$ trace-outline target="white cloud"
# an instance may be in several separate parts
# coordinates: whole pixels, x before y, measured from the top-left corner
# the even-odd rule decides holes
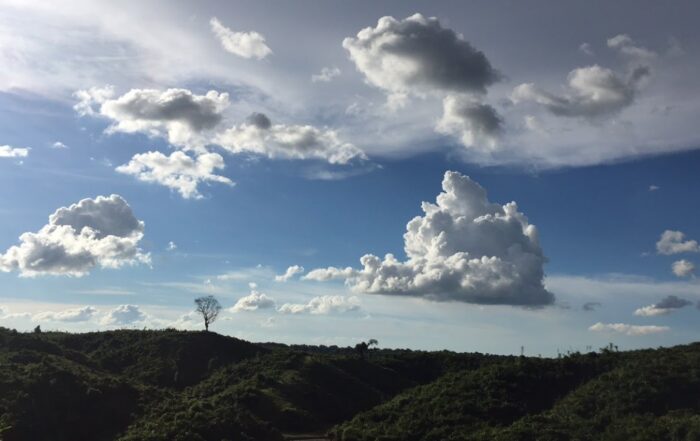
[[[27,157],[29,153],[30,148],[22,148],[14,147],[7,145],[0,145],[0,158],[20,158]]]
[[[304,267],[297,265],[292,266],[288,267],[285,273],[281,275],[275,275],[275,281],[280,282],[285,282],[291,279],[295,276],[304,272]]]
[[[335,131],[321,129],[308,125],[297,125],[271,124],[269,119],[265,115],[257,113],[250,116],[245,123],[232,127],[215,137],[215,142],[231,153],[249,153],[261,155],[271,158],[298,159],[318,159],[326,161],[332,164],[347,164],[354,160],[367,160],[365,153],[352,144],[341,140]]]
[[[174,251],[177,249],[177,245],[172,241],[169,241],[169,242],[166,248],[167,251]]]
[[[117,172],[134,176],[141,181],[161,184],[179,192],[183,198],[203,198],[198,189],[200,183],[216,182],[231,185],[235,185],[229,178],[214,174],[215,170],[225,168],[223,157],[216,153],[207,153],[199,154],[194,158],[180,151],[173,152],[168,156],[156,151],[152,151],[134,155],[130,162],[116,168]]]
[[[661,188],[660,187],[652,184],[653,185],[650,185],[648,189],[650,192],[657,191]]]
[[[35,321],[49,321],[72,322],[83,322],[88,321],[94,317],[98,313],[97,309],[91,306],[86,306],[84,307],[64,310],[58,312],[48,311],[35,314],[32,318]]]
[[[17,313],[12,312],[8,309],[0,306],[0,318],[6,320],[12,320],[16,319],[23,320],[28,320],[32,318],[32,314],[27,312]]]
[[[489,105],[481,103],[467,96],[461,95],[449,95],[443,99],[443,115],[436,127],[437,132],[457,136],[465,147],[483,148],[487,150],[496,146],[500,135],[503,131],[503,121],[494,108]]]
[[[253,58],[262,59],[271,54],[272,51],[266,44],[264,36],[257,32],[235,32],[225,26],[215,17],[210,20],[211,30],[216,36],[225,50],[238,56],[248,59]]]
[[[355,296],[346,297],[337,295],[335,296],[326,295],[315,297],[305,304],[295,304],[287,303],[281,306],[278,311],[285,314],[303,314],[305,313],[323,315],[330,314],[339,314],[360,311],[359,299]]]
[[[57,141],[51,144],[51,148],[56,149],[67,149],[69,148],[67,145],[60,141]]]
[[[548,92],[537,87],[532,83],[521,84],[514,89],[511,98],[515,104],[526,101],[531,101],[543,106],[553,114],[557,116],[594,118],[619,112],[633,103],[642,80],[649,75],[649,69],[643,66],[637,67],[625,78],[621,77],[612,70],[596,65],[573,69],[568,76],[569,93],[560,95]]]
[[[656,244],[657,252],[664,255],[669,255],[692,252],[700,252],[700,247],[697,241],[693,240],[685,240],[685,235],[682,231],[665,230]]]
[[[678,277],[688,277],[693,275],[695,270],[695,266],[692,262],[682,259],[677,261],[673,262],[672,267],[672,273]]]
[[[589,331],[602,332],[615,332],[624,334],[630,336],[640,336],[660,333],[669,331],[671,329],[666,326],[656,326],[652,325],[642,326],[619,323],[613,323],[607,324],[599,322],[589,327]]]
[[[182,147],[202,149],[208,139],[200,134],[212,129],[221,122],[223,112],[229,105],[229,97],[227,93],[221,93],[212,90],[203,95],[197,95],[186,89],[168,89],[164,91],[153,89],[133,89],[118,98],[112,98],[114,93],[113,88],[79,90],[75,95],[81,101],[73,107],[82,115],[98,115],[112,120],[112,125],[107,129],[107,133],[121,132],[126,133],[142,133],[152,136],[166,137],[171,144]]]
[[[607,40],[607,46],[612,49],[614,49],[627,56],[639,59],[651,59],[655,58],[657,54],[650,50],[636,44],[628,34],[620,34],[619,35],[612,37]]]
[[[436,92],[459,92],[484,93],[487,87],[498,80],[500,76],[493,68],[484,54],[476,49],[459,34],[448,28],[443,28],[437,18],[427,18],[420,14],[415,14],[402,20],[387,16],[380,18],[375,28],[368,27],[358,32],[357,36],[344,39],[343,46],[349,53],[351,59],[368,83],[384,90],[391,95],[429,94]]]
[[[311,81],[315,83],[316,82],[330,82],[334,78],[342,74],[339,68],[335,67],[329,68],[331,67],[322,67],[320,74],[313,74],[311,77]]]
[[[99,106],[113,97],[115,93],[114,86],[110,85],[108,85],[101,87],[93,86],[93,87],[76,91],[73,95],[79,100],[72,108],[81,116],[93,116],[99,114]]]
[[[425,202],[421,205],[425,215],[416,217],[408,223],[404,239],[407,260],[402,262],[389,253],[382,259],[369,253],[361,258],[363,268],[358,270],[350,268],[340,269],[332,267],[308,272],[306,280],[324,280],[344,278],[349,286],[357,292],[419,296],[434,300],[450,300],[481,304],[504,304],[534,306],[550,304],[555,298],[543,285],[543,266],[546,260],[540,247],[536,227],[530,224],[514,202],[501,206],[488,201],[486,191],[468,177],[457,172],[447,171],[442,182],[443,192],[439,194],[435,204]]]
[[[103,325],[127,325],[145,321],[148,317],[148,315],[142,311],[138,305],[121,305],[109,311],[99,322]]]
[[[692,302],[686,299],[681,298],[674,295],[668,295],[658,303],[640,308],[639,308],[633,313],[638,316],[652,316],[665,315],[670,313],[677,309],[683,308],[692,304]]]
[[[19,271],[21,276],[31,277],[39,275],[62,275],[81,276],[87,274],[93,267],[113,268],[140,263],[150,263],[150,257],[137,246],[144,233],[144,223],[136,218],[127,202],[120,195],[99,196],[94,199],[85,199],[68,207],[62,207],[49,216],[49,223],[35,233],[27,232],[20,236],[20,245],[9,248],[0,258],[0,271]]]
[[[263,293],[258,292],[256,289],[257,285],[251,284],[250,286],[251,290],[250,294],[239,299],[233,307],[229,308],[229,311],[233,312],[254,311],[264,309],[275,308],[275,300]]]

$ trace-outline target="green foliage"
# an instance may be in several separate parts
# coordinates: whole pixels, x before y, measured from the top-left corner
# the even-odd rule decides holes
[[[700,440],[700,344],[655,350],[620,352],[609,349],[584,355],[576,353],[557,359],[548,359],[402,350],[373,349],[367,358],[359,358],[353,348],[254,344],[209,332],[155,331],[120,331],[78,334],[48,332],[20,333],[0,327],[0,441],[43,440],[216,440],[282,440],[287,433],[331,433],[337,440],[428,441],[506,441],[623,440],[628,441]]]

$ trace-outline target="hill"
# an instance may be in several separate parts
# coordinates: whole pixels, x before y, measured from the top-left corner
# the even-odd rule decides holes
[[[475,353],[429,352],[403,350],[373,350],[363,359],[350,348],[256,344],[207,332],[128,330],[81,334],[53,333],[20,333],[0,327],[0,441],[37,440],[282,440],[287,433],[325,433],[339,440],[655,440],[700,440],[700,344],[646,351],[618,352],[607,349],[598,353],[574,354],[557,359],[494,356]]]

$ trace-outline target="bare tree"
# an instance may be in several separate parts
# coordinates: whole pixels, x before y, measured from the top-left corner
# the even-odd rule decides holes
[[[209,325],[213,323],[217,318],[222,307],[218,301],[215,297],[210,295],[211,296],[200,297],[195,300],[196,308],[196,312],[202,315],[204,320],[205,330],[208,331],[209,329]]]

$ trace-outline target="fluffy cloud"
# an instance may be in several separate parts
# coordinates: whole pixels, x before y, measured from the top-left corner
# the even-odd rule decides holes
[[[275,275],[275,281],[280,282],[285,282],[291,279],[295,276],[304,272],[304,267],[297,265],[292,266],[288,267],[285,273],[281,275]]]
[[[142,311],[138,305],[120,305],[107,313],[102,319],[100,323],[104,325],[127,325],[146,320],[149,316]]]
[[[168,89],[164,91],[152,89],[133,89],[118,98],[113,98],[114,92],[112,88],[94,88],[76,92],[76,97],[81,101],[73,107],[82,115],[99,115],[109,119],[113,122],[106,132],[144,133],[150,136],[164,136],[174,145],[191,148],[205,145],[207,140],[199,135],[203,132],[212,129],[222,120],[222,113],[229,105],[229,97],[227,93],[220,93],[212,90],[203,95],[197,95],[186,89]]]
[[[652,325],[644,326],[633,325],[621,323],[613,323],[607,324],[599,322],[589,327],[589,331],[602,332],[615,332],[624,334],[630,336],[640,336],[660,333],[669,331],[671,329],[666,326],[656,326]]]
[[[67,145],[60,141],[55,141],[57,142],[52,143],[50,147],[53,149],[67,149],[69,148]]]
[[[489,105],[481,103],[467,96],[461,95],[449,95],[443,99],[443,115],[435,129],[440,133],[457,136],[466,147],[482,147],[492,148],[496,146],[499,135],[503,132],[503,121],[494,108]]]
[[[349,53],[350,57],[360,72],[364,74],[367,82],[386,91],[391,94],[400,95],[432,93],[436,91],[455,92],[484,93],[487,87],[498,80],[500,76],[483,53],[476,49],[459,34],[449,28],[443,28],[437,18],[426,18],[419,13],[402,20],[387,16],[380,18],[375,28],[369,27],[360,31],[355,38],[350,37],[343,40],[343,46]]]
[[[248,59],[253,58],[260,59],[264,58],[272,53],[271,49],[265,44],[265,37],[257,32],[235,32],[223,25],[218,19],[214,17],[210,21],[211,30],[216,36],[225,50],[238,56]]]
[[[319,74],[313,74],[311,77],[312,82],[330,82],[334,78],[341,74],[341,70],[336,67],[331,68],[327,67],[323,67]]]
[[[683,259],[673,262],[672,267],[672,272],[678,277],[688,277],[694,274],[695,266],[693,263],[684,259]]]
[[[670,313],[674,310],[683,308],[692,304],[691,301],[673,295],[669,295],[656,304],[636,309],[634,314],[638,316],[652,316],[665,315]]]
[[[252,284],[250,294],[239,299],[234,306],[228,310],[232,312],[254,311],[262,309],[267,309],[274,308],[276,304],[273,298],[270,297],[263,293],[258,292],[256,289],[256,285]]]
[[[258,112],[249,117],[245,123],[233,127],[220,134],[215,138],[215,142],[231,153],[249,153],[261,155],[271,158],[302,159],[318,159],[326,161],[332,164],[347,164],[354,160],[367,160],[366,154],[352,144],[341,141],[335,131],[329,130],[323,130],[307,125],[296,125],[272,124],[267,116]]]
[[[118,268],[124,265],[150,262],[149,255],[142,252],[138,245],[144,234],[144,223],[136,218],[127,202],[120,195],[98,196],[94,199],[85,199],[68,207],[62,207],[49,216],[49,223],[35,233],[27,232],[20,236],[20,244],[10,248],[0,256],[0,270],[7,272],[12,271],[19,271],[21,276],[54,275],[83,276],[96,266],[107,268]]]
[[[22,148],[14,147],[7,145],[0,145],[0,158],[14,158],[27,157],[29,153],[30,148]]]
[[[593,118],[618,112],[633,103],[642,80],[650,74],[648,67],[640,66],[636,68],[624,78],[611,70],[596,65],[574,69],[569,73],[568,78],[569,93],[560,95],[548,92],[537,87],[533,83],[522,84],[516,87],[511,96],[513,102],[531,101],[543,106],[556,116]]]
[[[684,232],[671,230],[665,230],[662,234],[659,240],[656,244],[657,252],[660,254],[668,255],[692,252],[700,252],[700,247],[697,241],[693,240],[686,240]]]
[[[279,313],[292,314],[330,314],[354,312],[360,310],[359,299],[354,296],[347,297],[343,296],[326,296],[315,297],[305,304],[293,304],[289,303],[282,305],[279,309]]]
[[[197,186],[202,183],[216,182],[231,185],[235,185],[229,178],[214,174],[215,170],[225,168],[223,157],[216,153],[205,153],[192,157],[180,151],[173,152],[168,156],[160,152],[154,151],[135,155],[129,163],[117,167],[116,171],[133,176],[142,181],[160,184],[179,192],[183,198],[202,198]]]
[[[449,300],[483,304],[502,304],[536,306],[551,304],[555,297],[543,287],[543,266],[546,260],[539,243],[537,230],[518,209],[515,201],[502,206],[488,201],[486,191],[468,177],[457,172],[447,171],[442,182],[443,193],[438,194],[436,204],[423,202],[424,216],[416,217],[408,223],[404,239],[407,260],[402,262],[389,253],[382,259],[369,253],[360,259],[363,268],[358,270],[351,268],[339,269],[333,267],[311,271],[304,279],[311,280],[345,279],[347,284],[356,292],[420,296],[435,300]]]
[[[86,307],[70,309],[57,312],[50,311],[38,313],[33,316],[33,321],[50,321],[73,322],[83,322],[92,319],[98,311],[97,309],[91,306],[84,306]]]

